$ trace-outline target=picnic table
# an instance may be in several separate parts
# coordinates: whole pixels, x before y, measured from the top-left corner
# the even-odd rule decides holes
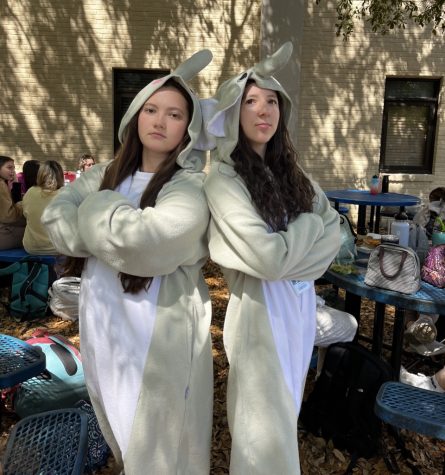
[[[372,342],[372,349],[375,354],[381,356],[383,345],[383,330],[386,305],[391,305],[395,307],[395,315],[391,351],[391,364],[397,376],[400,370],[405,326],[405,310],[413,310],[422,313],[440,314],[445,319],[445,289],[440,289],[422,281],[419,291],[413,294],[406,294],[369,286],[363,282],[367,268],[358,268],[358,274],[342,274],[329,270],[322,276],[325,280],[346,291],[345,310],[353,315],[360,321],[360,314],[361,298],[364,297],[375,302],[375,309]]]
[[[367,234],[366,219],[366,210],[367,206],[371,206],[371,228],[374,233],[379,233],[380,221],[380,214],[381,206],[399,206],[402,210],[407,206],[411,206],[420,204],[420,198],[416,196],[412,195],[396,193],[385,193],[371,194],[369,190],[344,189],[326,191],[325,193],[328,199],[334,202],[334,207],[338,210],[341,203],[354,204],[358,205],[357,233],[363,235]]]

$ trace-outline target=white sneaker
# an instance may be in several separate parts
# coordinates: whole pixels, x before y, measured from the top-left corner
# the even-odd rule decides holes
[[[399,377],[400,382],[414,386],[420,388],[438,392],[445,392],[436,382],[434,376],[430,377],[425,375],[421,373],[416,374],[408,372],[402,365]]]

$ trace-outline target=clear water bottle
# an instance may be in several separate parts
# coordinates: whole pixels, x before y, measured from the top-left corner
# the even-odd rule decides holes
[[[403,211],[401,211],[394,216],[394,220],[391,225],[391,234],[398,236],[400,245],[408,247],[409,239],[409,233],[410,227],[407,214]]]

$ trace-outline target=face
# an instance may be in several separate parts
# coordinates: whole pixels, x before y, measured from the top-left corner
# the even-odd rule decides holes
[[[277,92],[267,89],[260,88],[254,84],[250,84],[246,89],[242,100],[240,114],[240,125],[251,146],[258,154],[264,158],[266,146],[277,130],[280,114]]]
[[[144,152],[144,156],[155,157],[159,159],[163,159],[180,144],[186,132],[189,121],[189,114],[187,102],[180,92],[173,88],[161,88],[152,95],[146,102],[139,113],[138,122],[138,129],[139,137],[143,145]]]
[[[86,159],[84,162],[84,163],[83,167],[85,171],[91,168],[95,163],[93,159]]]
[[[15,166],[14,161],[6,161],[0,169],[0,177],[5,180],[10,181],[14,180],[15,174]]]

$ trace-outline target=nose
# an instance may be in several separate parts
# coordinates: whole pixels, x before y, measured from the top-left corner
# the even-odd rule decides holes
[[[269,114],[269,106],[267,102],[266,101],[262,101],[258,103],[258,107],[257,112],[259,116],[264,116]]]
[[[154,126],[157,128],[164,129],[165,127],[165,116],[162,114],[157,114],[155,118],[155,121]]]

